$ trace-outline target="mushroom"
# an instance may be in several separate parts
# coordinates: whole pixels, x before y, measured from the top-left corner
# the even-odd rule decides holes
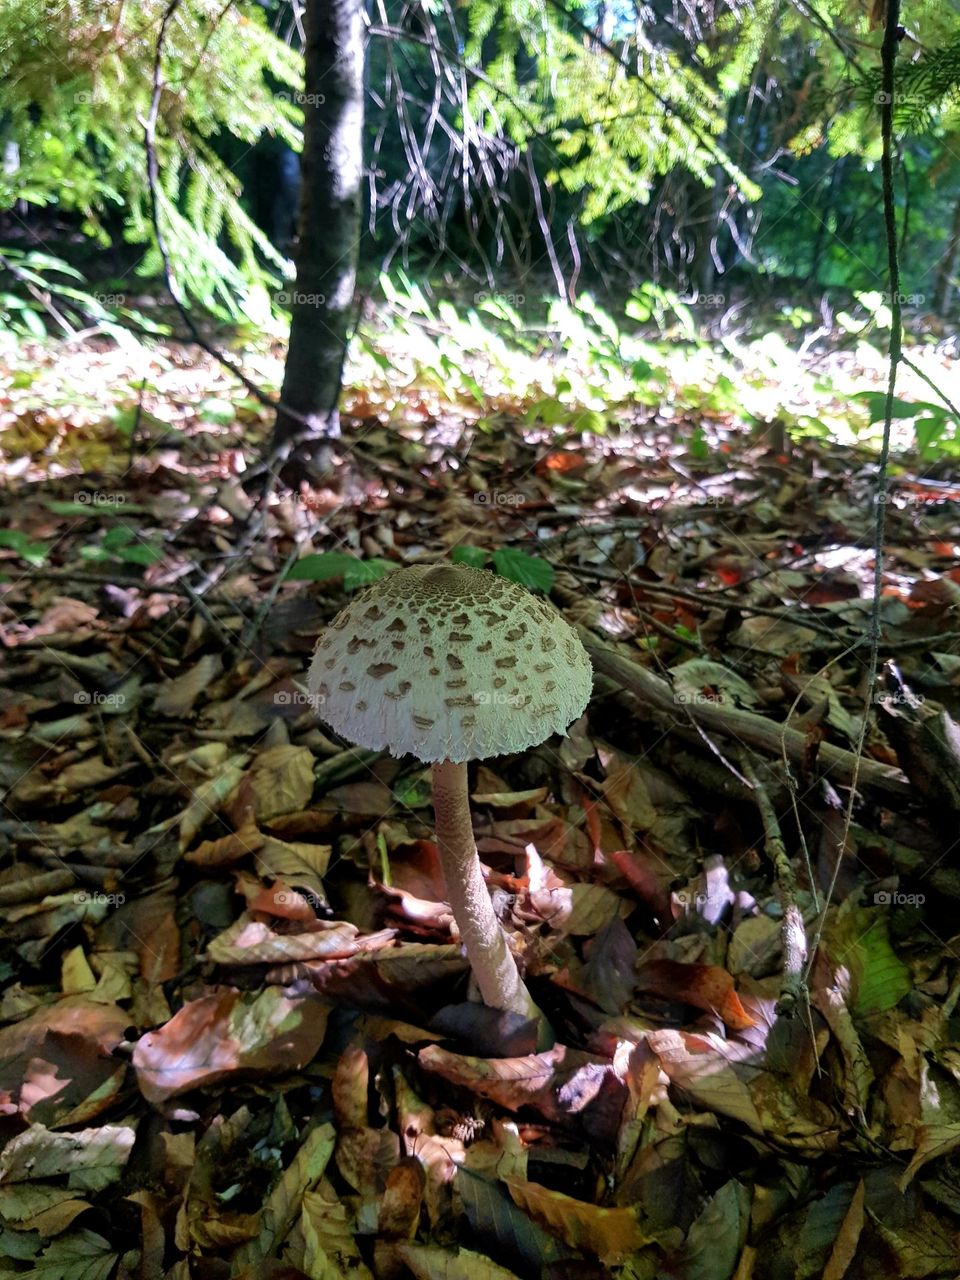
[[[468,798],[467,761],[521,751],[567,729],[584,711],[592,688],[592,667],[579,637],[554,608],[513,582],[486,571],[459,565],[441,564],[400,569],[362,591],[320,635],[307,682],[319,715],[343,737],[360,746],[399,756],[408,753],[431,765],[436,832],[449,902],[483,1001],[489,1006],[542,1020],[519,974],[484,881],[472,829]]]

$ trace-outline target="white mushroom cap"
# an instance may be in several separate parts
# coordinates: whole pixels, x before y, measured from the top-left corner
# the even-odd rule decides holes
[[[485,571],[458,565],[412,566],[395,572],[360,592],[320,636],[307,682],[322,719],[356,745],[397,755],[411,753],[424,762],[459,762],[517,752],[562,732],[585,711],[592,687],[592,667],[578,635],[554,608],[513,582]]]

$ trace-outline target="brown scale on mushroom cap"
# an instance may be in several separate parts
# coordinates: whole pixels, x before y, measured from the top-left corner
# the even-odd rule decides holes
[[[350,742],[396,755],[411,753],[426,762],[445,760],[459,762],[520,751],[566,729],[586,708],[592,685],[592,668],[578,635],[554,608],[515,583],[488,572],[458,565],[413,566],[394,572],[357,595],[320,636],[308,678],[310,692],[321,696],[320,717]],[[505,689],[504,671],[511,675],[510,689]],[[524,681],[521,696],[516,681]]]

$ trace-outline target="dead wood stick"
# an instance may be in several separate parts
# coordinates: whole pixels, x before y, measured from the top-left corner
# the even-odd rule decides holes
[[[741,755],[741,768],[753,788],[754,798],[764,829],[764,850],[774,867],[778,897],[783,913],[781,936],[783,952],[783,973],[777,1012],[790,1017],[806,993],[804,973],[808,952],[803,916],[797,900],[797,879],[783,840],[777,815],[766,788],[761,782],[746,750]]]
[[[703,727],[738,740],[742,744],[779,756],[784,751],[790,760],[800,764],[808,757],[810,744],[805,734],[755,713],[713,702],[686,702],[682,709]],[[577,630],[596,670],[635,694],[644,704],[659,711],[676,713],[678,709],[676,694],[668,681],[613,651],[586,627],[578,626]],[[860,762],[859,783],[898,798],[909,798],[915,795],[909,781],[898,769],[865,758]],[[855,776],[856,754],[831,744],[821,743],[817,755],[817,765],[820,771],[841,784],[849,785]]]

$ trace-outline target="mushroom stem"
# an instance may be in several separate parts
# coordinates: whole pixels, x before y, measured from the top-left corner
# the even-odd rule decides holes
[[[441,762],[433,763],[432,774],[436,832],[449,902],[484,1003],[490,1007],[514,1012],[541,1022],[543,1017],[524,985],[496,914],[481,869],[470,817],[466,763]]]

